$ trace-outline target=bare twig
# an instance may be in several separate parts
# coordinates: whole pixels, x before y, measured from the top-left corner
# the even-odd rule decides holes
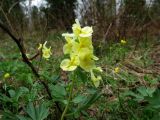
[[[12,25],[9,19],[8,18],[7,14],[5,13],[1,5],[0,9],[2,12],[6,20],[10,27],[13,33],[14,32],[17,34],[15,30],[14,30]]]
[[[18,4],[19,4],[20,1],[18,1],[13,4],[12,5],[9,9],[8,12],[9,14],[13,8]]]

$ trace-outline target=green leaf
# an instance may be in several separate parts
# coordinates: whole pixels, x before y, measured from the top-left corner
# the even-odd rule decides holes
[[[33,104],[34,103],[29,103],[26,109],[26,111],[28,114],[32,119],[33,120],[44,120],[46,117],[47,119],[47,117],[49,114],[49,110],[44,103],[43,103],[38,106],[34,107]]]
[[[8,91],[11,98],[15,97],[16,92],[15,91],[11,89],[11,90]]]
[[[143,96],[147,96],[146,88],[143,86],[141,87],[140,87],[136,90]]]
[[[137,101],[142,101],[144,98],[142,95],[134,93],[135,92],[130,91],[126,91],[124,94],[124,97],[129,96],[135,97],[134,98],[134,100]]]
[[[44,103],[43,102],[40,106],[36,107],[36,110],[37,120],[42,120],[46,118],[47,118],[47,117],[49,113],[49,111],[46,107]]]
[[[12,102],[12,99],[7,96],[4,95],[0,93],[0,100],[4,102]]]
[[[34,108],[33,103],[29,103],[27,106],[26,111],[28,115],[33,119],[31,120],[37,120],[36,117],[36,113]]]
[[[2,119],[3,120],[17,120],[18,119],[16,115],[8,111],[6,112],[1,113],[3,114]]]
[[[20,120],[32,120],[27,117],[25,117],[21,115],[17,115],[17,118]]]
[[[152,97],[154,92],[155,92],[156,89],[154,88],[147,88],[147,90],[146,91],[149,97]]]
[[[49,87],[53,96],[56,98],[61,99],[63,99],[67,94],[65,89],[64,86],[56,85],[54,85],[50,84]]]
[[[147,96],[152,97],[153,92],[154,94],[155,89],[153,88],[147,88],[143,86],[141,88],[140,86],[137,90],[142,96],[146,97]]]
[[[27,77],[27,82],[32,85],[33,83],[32,74],[28,74]]]
[[[76,96],[73,100],[74,103],[76,104],[81,102],[85,100],[86,100],[86,96],[80,95]]]
[[[160,90],[157,89],[155,93],[154,92],[153,97],[150,97],[148,98],[149,104],[148,108],[149,107],[157,109],[160,109]]]
[[[96,91],[93,95],[89,97],[83,102],[84,104],[80,107],[78,111],[85,110],[89,108],[99,97],[100,99],[101,93],[98,91]]]
[[[21,87],[16,91],[15,100],[18,101],[19,97],[21,97],[24,93],[28,93],[29,91],[29,89],[25,87]]]

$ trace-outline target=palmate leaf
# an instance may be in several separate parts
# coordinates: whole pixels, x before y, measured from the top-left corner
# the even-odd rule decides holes
[[[160,109],[160,91],[158,88],[155,93],[154,92],[153,97],[151,97],[147,98],[149,103],[148,108]]]
[[[33,103],[29,103],[26,109],[27,114],[29,115],[32,120],[44,120],[46,117],[47,119],[47,117],[49,114],[49,110],[45,105],[43,102],[41,105],[40,105],[36,107],[33,106]]]
[[[137,88],[137,92],[136,93],[131,91],[127,91],[124,95],[126,96],[130,96],[134,97],[134,100],[139,102],[149,97],[152,97],[155,91],[155,88],[151,88],[142,86],[142,87]]]
[[[30,120],[32,119],[21,115],[17,115],[17,118],[20,120]]]
[[[33,119],[31,120],[38,120],[36,118],[36,114],[35,109],[33,105],[33,103],[29,103],[26,109],[27,114]]]
[[[154,94],[155,89],[153,88],[147,88],[143,86],[141,88],[140,86],[137,90],[141,95],[145,97],[146,96],[152,97],[153,92]]]
[[[41,104],[40,106],[36,108],[36,112],[37,120],[42,120],[46,118],[47,118],[48,114],[49,114],[49,110],[46,108],[45,104]]]

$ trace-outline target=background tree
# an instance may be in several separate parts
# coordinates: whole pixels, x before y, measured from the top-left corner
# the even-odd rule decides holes
[[[23,0],[2,0],[0,3],[0,20],[9,25],[9,26],[13,31],[13,27],[12,29],[13,26],[15,30],[18,29],[22,29],[23,27],[23,22],[24,14],[20,4],[20,2],[25,1]],[[17,23],[21,23],[22,24],[17,24]]]
[[[65,29],[69,27],[73,22],[75,18],[75,12],[74,14],[75,4],[76,0],[46,0],[48,4],[48,7],[42,10],[45,12],[46,16],[48,19],[48,23],[50,27],[61,28]]]
[[[156,19],[160,17],[160,0],[154,0],[152,3],[150,16],[151,18]]]

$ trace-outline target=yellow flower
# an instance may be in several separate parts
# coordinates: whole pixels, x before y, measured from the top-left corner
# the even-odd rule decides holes
[[[75,21],[77,23],[73,24],[72,29],[74,34],[77,36],[81,33],[81,27],[79,22],[77,18]]]
[[[79,58],[77,56],[73,56],[72,58],[71,56],[71,60],[69,59],[64,59],[61,63],[60,67],[65,71],[74,71],[77,67],[79,64]]]
[[[49,48],[43,48],[42,51],[42,55],[45,59],[49,59],[52,53],[51,52],[51,47]]]
[[[91,80],[92,80],[94,85],[96,86],[94,87],[98,87],[100,83],[100,80],[102,80],[101,76],[97,76],[97,78],[94,74],[92,70],[91,73]]]
[[[89,27],[87,26],[83,28],[82,29],[78,20],[77,18],[75,21],[77,23],[73,24],[72,29],[74,34],[78,37],[91,37],[93,32],[93,31],[92,27]]]
[[[39,44],[38,50],[42,49],[42,44]]]
[[[114,70],[115,73],[119,73],[120,69],[119,67],[116,67]]]
[[[48,60],[50,57],[52,53],[51,52],[51,47],[47,48],[46,46],[47,42],[46,40],[45,42],[42,46],[42,44],[39,44],[38,50],[42,49],[42,57],[43,57]]]
[[[92,52],[93,50],[92,39],[90,37],[86,38],[81,37],[83,38],[81,38],[80,36],[79,41],[79,49],[84,48],[89,48]]]
[[[87,27],[89,26],[82,28],[81,31],[80,35],[78,36],[83,37],[91,37],[93,32],[93,31],[92,27]]]
[[[79,52],[78,57],[79,55],[80,63],[80,67],[86,71],[88,72],[92,69],[95,68],[95,63],[93,59],[93,54],[91,50],[87,48],[82,48]]]
[[[10,74],[9,73],[5,73],[4,75],[4,79],[6,79],[10,78]]]
[[[93,73],[93,71],[94,69],[100,72],[102,72],[102,70],[100,67],[96,67],[95,62],[95,61],[99,59],[99,58],[94,55],[93,53],[92,36],[93,31],[92,27],[88,27],[81,28],[79,21],[76,18],[76,22],[72,27],[73,33],[65,33],[61,35],[64,36],[67,43],[64,45],[63,50],[64,54],[68,54],[70,55],[70,59],[65,59],[61,62],[60,67],[65,71],[73,71],[78,67],[80,67],[87,72],[90,72],[91,74],[91,78],[95,86],[98,87],[100,83],[101,77],[102,76],[98,76],[96,77]]]
[[[121,44],[126,44],[127,42],[125,40],[121,40]]]
[[[79,43],[75,42],[74,38],[67,36],[65,36],[65,38],[67,42],[68,43],[64,45],[63,50],[64,54],[70,54],[73,50],[74,52],[74,48],[78,47],[76,45]]]

